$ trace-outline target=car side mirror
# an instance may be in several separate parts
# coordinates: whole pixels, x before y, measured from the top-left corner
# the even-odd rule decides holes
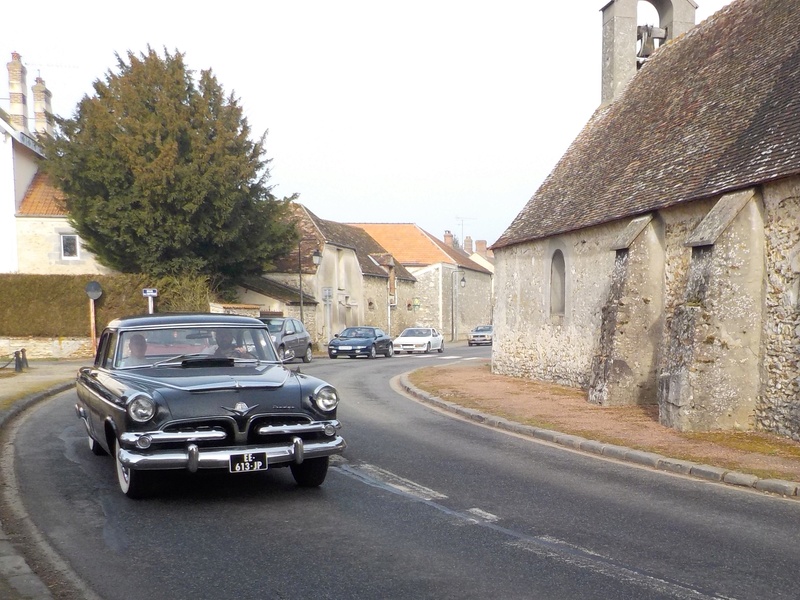
[[[288,348],[284,350],[284,354],[281,360],[282,363],[286,363],[291,361],[296,357],[295,352],[291,349]]]

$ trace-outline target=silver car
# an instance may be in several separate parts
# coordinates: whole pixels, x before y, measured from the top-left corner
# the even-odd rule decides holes
[[[493,341],[493,325],[479,325],[469,332],[468,337],[468,346],[479,345],[492,345]]]
[[[301,321],[287,317],[264,317],[259,319],[266,324],[273,342],[280,358],[287,359],[290,350],[294,357],[301,357],[304,363],[312,362],[312,344],[311,337]]]

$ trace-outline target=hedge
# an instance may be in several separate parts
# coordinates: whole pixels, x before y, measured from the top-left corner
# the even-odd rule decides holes
[[[147,299],[142,294],[143,288],[158,288],[158,297],[154,299],[154,311],[159,312],[209,312],[209,302],[214,300],[207,277],[166,277],[154,279],[142,274],[100,275],[52,275],[0,274],[0,336],[15,337],[73,337],[90,336],[90,301],[85,290],[86,284],[93,280],[101,284],[102,294],[95,302],[96,324],[100,330],[111,320],[120,316],[148,313]]]

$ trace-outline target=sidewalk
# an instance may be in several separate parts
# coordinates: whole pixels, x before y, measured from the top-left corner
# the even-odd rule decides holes
[[[77,371],[79,367],[90,363],[90,359],[78,361],[29,361],[29,368],[20,373],[15,372],[13,363],[0,371],[0,428],[15,415],[36,402],[74,386]],[[7,600],[49,600],[53,597],[46,585],[31,569],[17,548],[13,539],[6,534],[0,522],[0,598]]]

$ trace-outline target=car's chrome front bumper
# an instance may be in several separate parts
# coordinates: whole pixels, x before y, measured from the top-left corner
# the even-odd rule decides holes
[[[138,470],[153,470],[186,469],[192,472],[202,469],[229,469],[230,457],[247,453],[265,453],[268,465],[276,465],[290,463],[300,464],[306,459],[323,457],[342,453],[347,445],[341,436],[337,435],[330,439],[323,441],[305,442],[299,437],[294,437],[291,443],[259,446],[254,445],[217,448],[202,448],[194,443],[189,443],[185,449],[178,449],[144,451],[133,449],[119,448],[118,459],[123,466]]]

